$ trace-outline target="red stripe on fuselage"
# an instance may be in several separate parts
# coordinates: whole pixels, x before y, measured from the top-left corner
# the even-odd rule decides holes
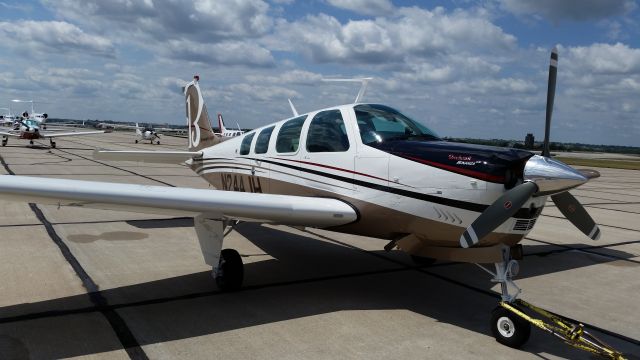
[[[486,181],[498,183],[504,183],[504,177],[495,175],[488,174],[478,171],[458,167],[440,163],[422,159],[405,155],[402,157],[434,167],[464,175]]]

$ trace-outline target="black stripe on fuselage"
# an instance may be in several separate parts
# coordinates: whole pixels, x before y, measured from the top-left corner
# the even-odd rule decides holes
[[[476,212],[483,212],[489,205],[480,204],[463,201],[430,195],[406,190],[368,182],[351,178],[341,176],[320,171],[264,159],[248,158],[244,159],[261,161],[275,165],[316,175],[376,190],[403,196],[415,199]],[[538,216],[541,209],[532,212],[528,209],[519,209],[513,216],[513,218],[530,219]],[[205,161],[210,159],[202,159]]]

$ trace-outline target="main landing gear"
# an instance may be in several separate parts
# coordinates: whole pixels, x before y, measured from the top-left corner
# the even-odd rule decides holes
[[[50,138],[50,147],[52,148],[56,148],[56,144],[53,140],[53,139]]]
[[[7,136],[3,136],[2,141],[2,146],[4,147],[6,146],[8,142],[8,138]]]
[[[202,252],[206,263],[212,267],[212,274],[220,290],[225,291],[232,291],[240,289],[243,282],[244,274],[243,263],[241,257],[237,251],[233,249],[226,249],[222,250],[222,246],[224,235],[225,222],[221,220],[216,220],[215,217],[205,214],[200,214],[194,218],[194,225]]]

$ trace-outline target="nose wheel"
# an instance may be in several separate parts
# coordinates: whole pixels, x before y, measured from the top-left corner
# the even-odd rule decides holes
[[[491,331],[497,341],[502,344],[514,348],[520,348],[529,339],[531,331],[531,325],[526,321],[517,315],[500,306],[498,306],[493,310],[491,320]]]
[[[7,145],[8,141],[8,137],[4,136],[3,135],[2,141],[2,145],[3,147]]]
[[[51,138],[50,143],[50,147],[52,148],[56,148],[56,144]]]

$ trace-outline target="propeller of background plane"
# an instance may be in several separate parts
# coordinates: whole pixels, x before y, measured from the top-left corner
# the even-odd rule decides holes
[[[523,182],[507,191],[485,210],[465,231],[460,238],[460,244],[464,249],[475,245],[511,217],[533,196],[551,195],[552,200],[564,216],[582,232],[593,240],[597,240],[600,236],[600,229],[577,199],[567,191],[587,182],[590,178],[597,178],[600,174],[596,171],[578,171],[565,164],[550,157],[549,143],[551,120],[555,95],[557,73],[558,55],[557,48],[554,47],[551,53],[549,71],[545,126],[545,137],[541,156],[535,155],[529,159],[525,165]]]

